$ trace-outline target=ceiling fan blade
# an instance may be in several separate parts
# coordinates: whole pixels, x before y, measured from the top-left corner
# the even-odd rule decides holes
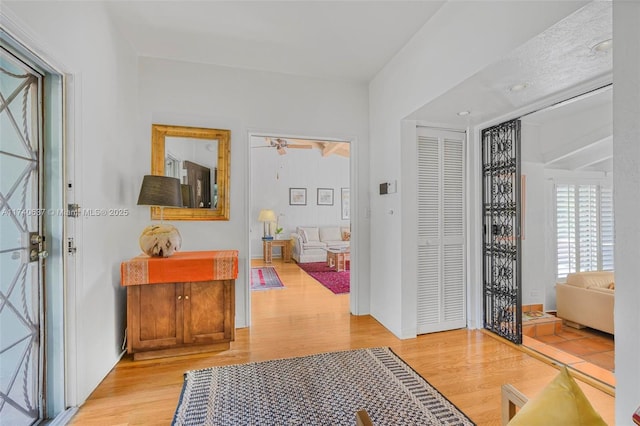
[[[312,149],[312,146],[308,145],[293,145],[289,144],[288,143],[287,148],[305,149]]]
[[[279,148],[278,146],[277,151],[280,155],[284,155],[286,154],[286,150],[284,148],[280,147]]]

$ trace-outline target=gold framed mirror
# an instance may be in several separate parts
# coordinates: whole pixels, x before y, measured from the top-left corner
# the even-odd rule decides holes
[[[152,124],[152,145],[151,174],[180,178],[184,207],[165,207],[161,218],[169,220],[229,220],[230,166],[230,130],[156,124]],[[151,211],[151,219],[161,219],[160,207],[152,206]]]

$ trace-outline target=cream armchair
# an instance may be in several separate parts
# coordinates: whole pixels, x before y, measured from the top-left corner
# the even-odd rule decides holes
[[[567,325],[579,328],[585,326],[609,333],[614,335],[614,298],[615,290],[608,287],[614,287],[614,273],[610,271],[595,271],[569,274],[566,283],[557,283],[556,288],[556,296],[557,316],[563,319]]]

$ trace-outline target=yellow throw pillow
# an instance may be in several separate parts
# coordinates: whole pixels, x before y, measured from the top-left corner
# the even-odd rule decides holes
[[[608,289],[612,289],[615,290],[615,282],[611,282],[608,286]]]
[[[575,381],[570,375],[566,367],[563,367],[559,375],[534,398],[528,401],[513,418],[507,426],[540,426],[559,425],[570,426],[574,425],[607,426],[602,418],[593,408],[584,394]]]

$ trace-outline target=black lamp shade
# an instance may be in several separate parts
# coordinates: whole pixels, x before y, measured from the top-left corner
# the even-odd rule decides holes
[[[145,175],[143,179],[137,204],[140,205],[163,206],[168,206],[183,207],[181,187],[180,180],[176,178],[163,176],[149,175]]]

